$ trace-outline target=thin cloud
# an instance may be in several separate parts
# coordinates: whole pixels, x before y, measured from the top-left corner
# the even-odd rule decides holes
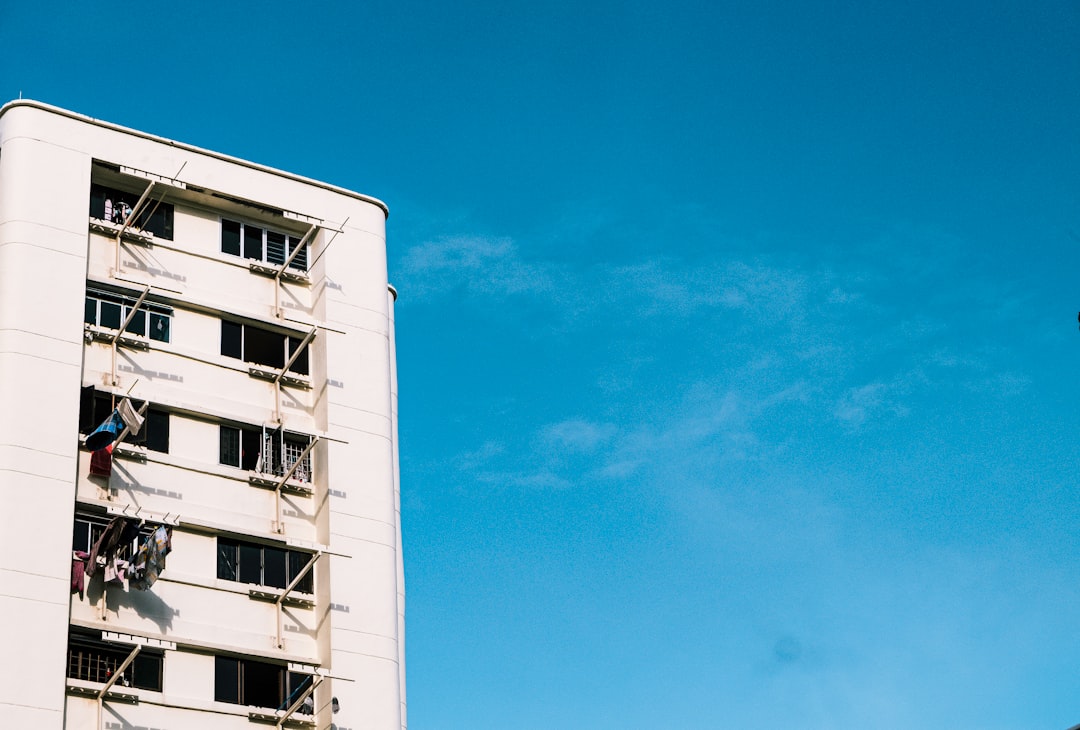
[[[910,409],[900,401],[900,394],[905,388],[902,378],[890,383],[876,382],[848,389],[839,399],[833,411],[836,418],[853,427],[861,426],[868,420],[887,413],[896,416],[906,416]]]
[[[531,489],[565,490],[572,486],[572,482],[566,478],[547,470],[540,470],[533,472],[496,471],[481,472],[475,476],[479,482],[492,486]]]
[[[456,236],[423,243],[409,249],[400,261],[401,278],[412,295],[421,298],[428,298],[463,288],[473,293],[500,296],[546,292],[552,289],[551,273],[545,265],[529,263],[522,259],[516,246],[510,239],[478,236]]]
[[[800,311],[800,306],[809,293],[805,276],[797,272],[753,262],[730,259],[722,259],[691,264],[664,258],[611,268],[607,273],[610,284],[608,290],[617,298],[636,298],[644,312],[650,314],[669,313],[689,315],[704,309],[738,310],[774,316],[789,316]]]
[[[598,423],[582,419],[572,419],[549,425],[540,429],[540,438],[543,444],[549,448],[565,450],[576,453],[591,453],[596,451],[598,447],[610,441],[616,431],[615,425],[608,423]]]

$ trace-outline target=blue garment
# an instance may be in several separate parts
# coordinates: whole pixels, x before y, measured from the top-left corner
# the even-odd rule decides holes
[[[161,525],[149,535],[140,546],[135,558],[131,562],[130,586],[142,590],[150,588],[165,568],[165,558],[171,550],[171,528]]]

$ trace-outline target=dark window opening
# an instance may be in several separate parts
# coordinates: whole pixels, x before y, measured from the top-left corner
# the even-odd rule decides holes
[[[239,466],[241,462],[240,430],[236,428],[221,426],[219,436],[219,463],[234,466]]]
[[[237,222],[226,220],[222,220],[222,237],[221,248],[223,253],[239,256],[241,255],[241,224]]]
[[[309,348],[305,346],[291,366],[291,370],[305,375],[309,373]],[[288,337],[288,354],[290,358],[301,344],[303,340],[293,337]]]
[[[69,637],[67,677],[102,684],[106,684],[131,652],[132,648],[125,645],[116,645],[98,641],[88,636],[74,634]],[[138,688],[153,691],[162,691],[163,656],[143,649],[116,682],[117,686]]]
[[[121,306],[115,302],[107,301],[101,301],[100,317],[97,323],[101,326],[113,329],[118,329],[122,323],[121,312]],[[90,296],[86,298],[90,301]]]
[[[256,470],[260,467],[261,447],[262,440],[260,432],[253,429],[244,429],[241,434],[241,455],[240,468],[247,470]]]
[[[84,311],[84,322],[111,329],[119,329],[124,320],[131,314],[135,299],[103,291],[87,290]],[[161,342],[170,342],[172,308],[144,301],[125,328],[126,332]]]
[[[285,346],[286,336],[278,333],[264,330],[249,326],[245,326],[244,337],[244,346],[245,360],[280,369],[285,365]]]
[[[118,224],[123,224],[125,218],[137,203],[142,194],[123,191],[92,183],[90,198],[90,216]],[[149,198],[144,205],[143,209],[131,223],[131,227],[152,233],[154,236],[169,240],[173,240],[174,205]]]
[[[261,470],[260,460],[262,445],[262,431],[254,428],[243,428],[221,425],[220,430],[220,438],[219,463],[247,470]]]
[[[150,404],[145,413],[142,427],[138,433],[129,433],[125,439],[126,443],[145,446],[148,450],[163,453],[169,453],[170,429],[170,413]],[[116,406],[122,398],[95,390],[94,386],[86,386],[81,389],[80,398],[79,429],[82,434],[89,434],[109,418]],[[132,404],[138,411],[144,405],[144,401],[132,400]]]
[[[222,219],[221,251],[224,253],[280,266],[300,245],[302,239],[277,231],[268,230],[251,224]],[[296,255],[290,263],[290,267],[306,271],[308,266],[307,244]]]
[[[171,317],[165,314],[150,312],[150,321],[149,338],[156,341],[170,342]]]
[[[262,574],[262,546],[245,543],[237,543],[238,558],[237,567],[237,583],[263,585]]]
[[[240,663],[238,659],[227,657],[215,656],[215,701],[240,704],[241,700],[240,685]]]
[[[283,589],[305,568],[311,557],[309,553],[218,537],[217,575],[218,579]],[[308,571],[293,589],[303,593],[314,593],[312,569]]]
[[[113,520],[112,516],[77,514],[74,521],[72,550],[89,553],[92,547],[102,535],[106,527]],[[137,553],[139,547],[139,543],[151,534],[156,526],[148,523],[141,528],[138,537],[129,544],[120,546],[117,551],[117,556],[122,559],[129,559]]]
[[[221,425],[219,437],[219,463],[275,476],[283,476],[300,459],[300,463],[293,471],[291,479],[309,483],[313,478],[311,453],[306,453],[301,461],[300,456],[311,442],[310,436],[284,432],[280,429],[273,430]]]
[[[276,369],[281,369],[304,340],[249,325],[222,320],[221,339],[221,355]],[[309,375],[309,359],[308,348],[306,345],[289,368],[290,372],[305,375]]]
[[[134,437],[129,437],[129,442],[136,445],[144,445],[148,450],[167,454],[169,450],[170,424],[170,414],[166,411],[161,410],[152,406],[146,411],[144,424],[138,435]],[[142,407],[138,401],[132,401],[136,408]]]
[[[240,324],[226,320],[221,320],[221,355],[238,359],[243,359],[243,332],[244,326]]]
[[[263,583],[267,586],[283,589],[287,586],[286,573],[286,551],[280,548],[264,547],[263,552]]]
[[[283,699],[283,684],[285,672],[285,668],[277,665],[245,660],[242,667],[242,677],[241,688],[243,704],[264,707],[277,707]]]
[[[113,398],[110,394],[98,391],[91,385],[82,388],[80,394],[80,404],[79,429],[81,434],[89,434],[108,418],[114,409]]]
[[[249,259],[259,260],[263,260],[263,238],[264,232],[262,229],[245,224],[243,241],[244,243],[244,256]]]
[[[220,702],[277,709],[286,709],[308,688],[313,680],[311,675],[291,672],[281,665],[247,659],[215,656],[214,699]]]

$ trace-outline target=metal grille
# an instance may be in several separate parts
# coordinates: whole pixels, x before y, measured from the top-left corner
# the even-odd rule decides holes
[[[71,638],[68,645],[68,658],[67,677],[102,684],[106,684],[131,652],[131,647],[115,648],[109,645],[82,638]],[[128,667],[118,681],[119,686],[140,688],[155,691],[161,691],[162,681],[163,657],[159,654],[142,651]]]
[[[126,656],[104,648],[73,643],[69,646],[68,669],[68,677],[99,683],[107,682]]]
[[[307,443],[299,443],[286,440],[284,444],[284,459],[282,475],[296,462],[300,455],[307,446]],[[302,460],[299,465],[293,473],[292,478],[303,482],[307,482],[311,481],[311,473],[310,452]]]

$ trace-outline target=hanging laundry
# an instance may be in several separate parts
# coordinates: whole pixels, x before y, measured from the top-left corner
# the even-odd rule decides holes
[[[160,526],[144,540],[131,564],[130,586],[141,590],[145,590],[151,587],[165,568],[165,558],[171,550],[171,527]]]
[[[71,593],[78,593],[80,598],[84,598],[85,592],[85,573],[86,563],[89,557],[88,553],[81,551],[73,551],[72,556],[71,581]]]
[[[86,568],[86,577],[93,577],[97,570],[99,561],[103,563],[108,563],[116,556],[116,552],[122,547],[129,544],[138,537],[138,522],[133,519],[117,515],[106,527],[101,536],[93,545],[90,552]]]
[[[137,412],[129,398],[124,398],[117,407],[116,411],[120,416],[132,436],[137,436],[141,429],[145,418]]]
[[[114,410],[107,420],[100,425],[86,438],[85,445],[88,450],[95,452],[105,448],[113,443],[123,430],[125,425],[117,410]]]
[[[98,476],[107,478],[111,476],[113,444],[109,444],[105,448],[92,452],[90,461],[89,474],[92,476]]]
[[[137,412],[129,398],[124,398],[106,421],[97,427],[86,439],[85,445],[88,450],[95,452],[105,448],[114,442],[127,427],[132,435],[136,435],[141,429],[145,418]]]
[[[129,562],[118,557],[114,557],[111,561],[107,562],[104,568],[104,580],[107,585],[119,586],[123,587],[125,583],[126,572],[129,566]]]

